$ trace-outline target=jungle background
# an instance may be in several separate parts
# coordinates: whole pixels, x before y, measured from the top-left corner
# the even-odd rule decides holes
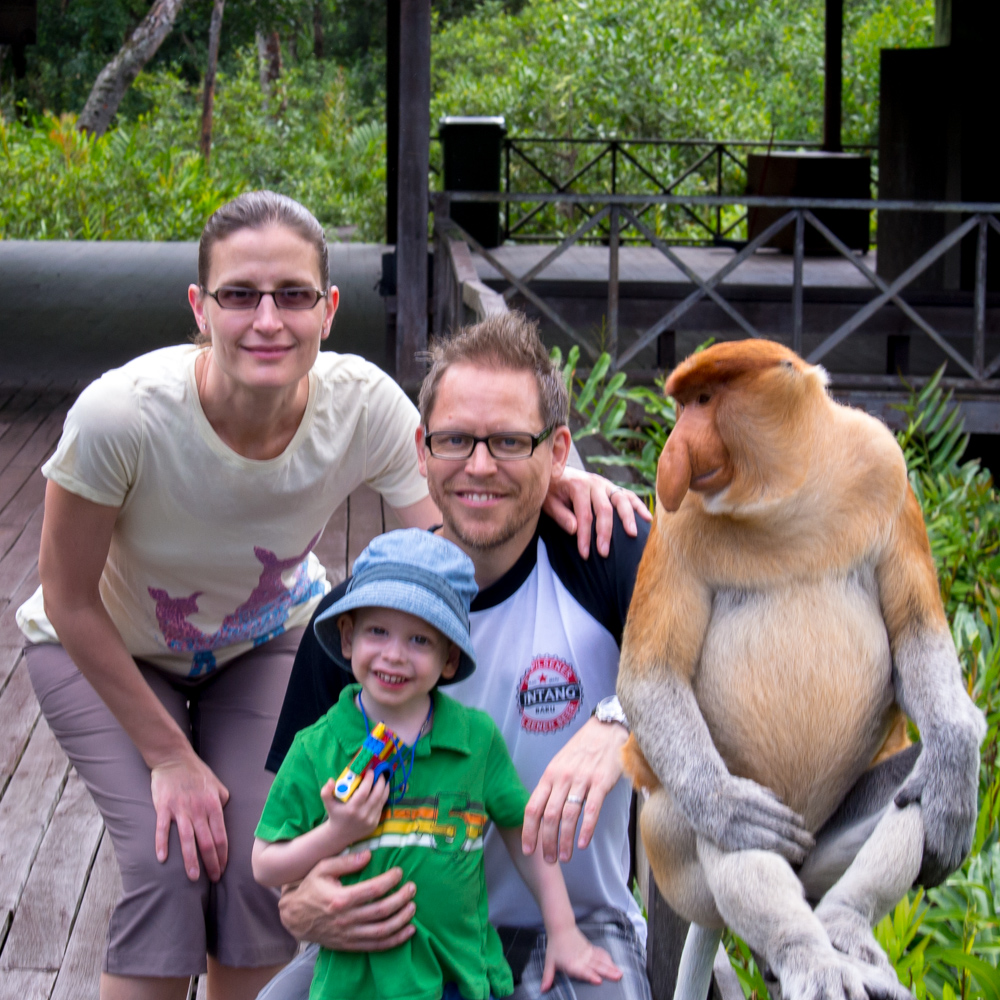
[[[224,11],[210,159],[199,146],[212,0],[187,0],[161,48],[126,93],[110,128],[98,136],[80,131],[76,121],[98,74],[149,10],[149,0],[39,0],[38,44],[27,49],[24,74],[16,77],[11,52],[0,49],[0,238],[191,240],[217,205],[243,190],[267,186],[300,199],[316,212],[332,239],[382,241],[385,229],[385,15],[382,0],[229,0]],[[435,0],[432,50],[432,123],[444,114],[503,114],[513,136],[818,140],[822,129],[823,0]],[[914,891],[876,929],[900,976],[919,998],[1000,997],[1000,919],[998,915],[1000,780],[997,767],[1000,677],[1000,499],[988,471],[962,458],[967,441],[949,399],[934,382],[910,399],[900,439],[927,522],[945,603],[970,692],[989,717],[990,727],[983,749],[979,822],[971,859],[940,888]],[[877,142],[879,49],[933,44],[934,0],[845,0],[844,142]],[[656,389],[628,384],[624,372],[609,377],[609,358],[577,375],[577,357],[565,363],[584,434],[601,434],[616,450],[603,471],[629,464],[649,481],[673,418],[672,404]],[[731,938],[728,947],[747,997],[762,992],[764,983],[743,943]],[[278,59],[262,55],[258,38],[277,39]]]
[[[26,73],[17,80],[10,54],[0,63],[0,238],[193,239],[214,207],[243,189],[268,186],[306,201],[335,238],[384,239],[385,5],[379,0],[229,0],[223,17],[210,163],[199,152],[201,101],[212,0],[186,0],[160,49],[126,94],[110,130],[97,137],[80,133],[75,122],[97,75],[149,9],[148,0],[39,0],[38,44],[26,50]],[[818,140],[822,130],[823,0],[434,0],[431,122],[446,114],[503,114],[511,135],[594,137]],[[846,0],[844,54],[844,142],[877,142],[879,49],[932,44],[934,0]],[[254,37],[278,35],[281,69],[262,60]]]

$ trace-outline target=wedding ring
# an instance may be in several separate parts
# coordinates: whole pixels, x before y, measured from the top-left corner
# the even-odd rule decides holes
[[[623,488],[619,486],[615,486],[608,494],[609,499],[614,496],[615,493],[623,491]]]
[[[585,801],[585,796],[581,796],[572,794],[568,794],[566,801],[568,804],[581,805]]]

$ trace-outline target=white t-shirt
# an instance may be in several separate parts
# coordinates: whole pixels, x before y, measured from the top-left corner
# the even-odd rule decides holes
[[[272,460],[251,460],[238,455],[215,434],[202,409],[194,376],[195,360],[203,348],[178,345],[152,352],[108,373],[86,388],[69,412],[55,454],[42,468],[43,474],[67,490],[99,504],[120,507],[100,588],[102,599],[129,652],[180,676],[199,676],[289,628],[305,625],[329,588],[324,569],[312,551],[332,513],[360,483],[368,483],[394,507],[410,506],[428,494],[417,466],[414,435],[420,416],[394,380],[362,358],[322,351],[309,374],[309,397],[301,424],[285,450]],[[31,642],[59,642],[46,616],[40,589],[17,610],[17,624]]]

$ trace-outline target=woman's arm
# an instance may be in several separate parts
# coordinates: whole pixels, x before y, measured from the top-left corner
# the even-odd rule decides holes
[[[217,882],[226,866],[228,847],[222,811],[230,793],[198,757],[187,738],[143,678],[103,604],[99,589],[119,508],[95,504],[51,482],[47,482],[39,564],[46,614],[71,658],[134,743],[151,771],[151,791],[157,818],[154,850],[159,861],[166,861],[170,823],[176,822],[188,878],[198,879],[200,851],[209,878]]]
[[[527,857],[521,851],[521,829],[497,827],[516,868],[534,896],[542,912],[547,938],[545,963],[540,990],[547,991],[553,984],[557,969],[571,977],[598,985],[606,978],[616,981],[622,978],[622,973],[605,950],[592,944],[578,929],[561,870],[557,864],[546,864],[539,852]]]

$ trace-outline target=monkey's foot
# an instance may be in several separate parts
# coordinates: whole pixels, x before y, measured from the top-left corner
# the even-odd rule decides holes
[[[782,1000],[912,1000],[912,996],[899,982],[894,972],[888,974],[879,969],[825,947],[804,946],[786,954],[778,971]]]
[[[822,924],[836,950],[880,971],[896,979],[895,972],[885,953],[878,943],[867,921],[860,913],[849,906],[835,903],[822,903],[815,909],[815,914]]]

